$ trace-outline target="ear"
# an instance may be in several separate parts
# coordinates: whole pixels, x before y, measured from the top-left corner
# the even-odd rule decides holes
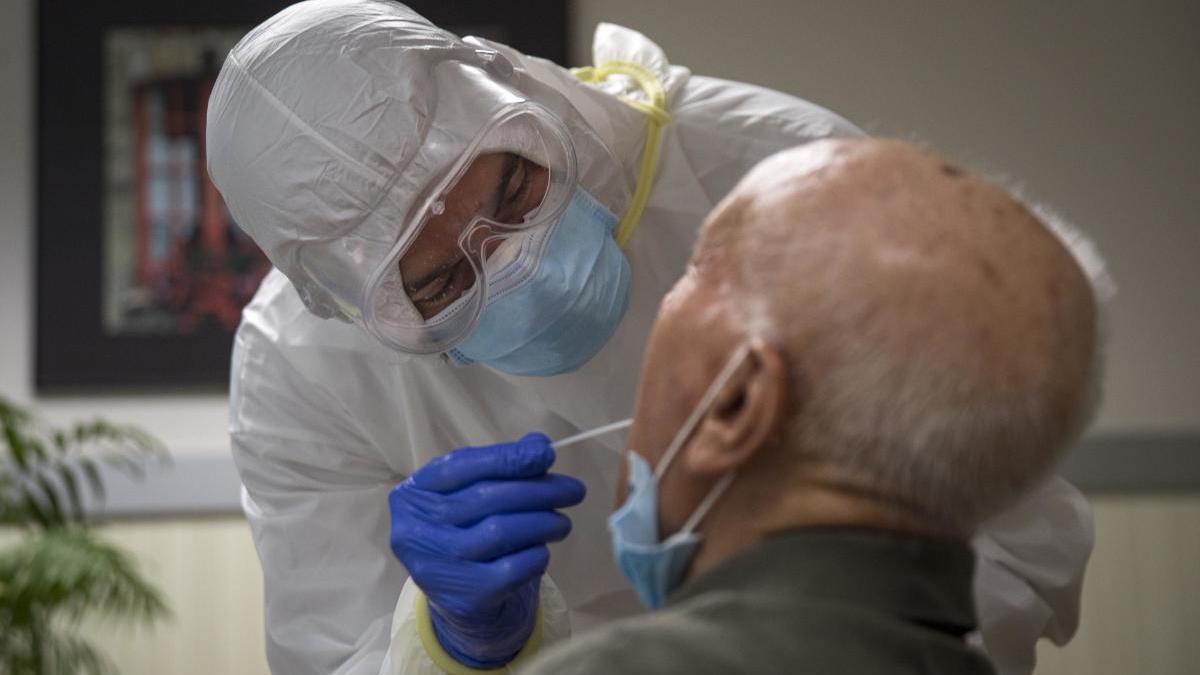
[[[776,436],[786,422],[789,376],[784,358],[776,348],[759,339],[750,344],[748,355],[717,396],[712,406],[704,415],[691,442],[682,451],[684,464],[690,472],[701,475],[716,476],[741,468]]]

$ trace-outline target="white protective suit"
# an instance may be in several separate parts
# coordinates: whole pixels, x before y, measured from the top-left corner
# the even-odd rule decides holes
[[[265,575],[267,656],[273,671],[282,675],[376,673],[384,666],[404,673],[432,671],[412,630],[405,603],[396,604],[408,576],[389,548],[388,490],[410,473],[452,448],[513,440],[534,429],[557,439],[630,415],[644,346],[661,298],[683,272],[703,218],[751,166],[776,151],[817,138],[862,133],[840,117],[801,99],[750,85],[691,75],[686,68],[669,65],[661,49],[638,32],[602,23],[596,32],[593,55],[597,65],[612,60],[632,61],[654,72],[665,85],[672,122],[664,131],[652,195],[626,251],[633,275],[629,310],[612,338],[598,355],[576,372],[548,378],[515,378],[478,366],[455,368],[436,357],[413,358],[382,346],[356,325],[314,317],[283,273],[272,271],[245,312],[236,338],[232,369],[230,426],[234,455],[244,486],[242,499]],[[980,556],[976,595],[986,644],[1003,673],[1029,673],[1039,635],[1065,642],[1076,628],[1081,578],[1091,547],[1091,521],[1083,496],[1057,478],[989,526],[975,544]],[[617,458],[597,444],[620,445],[611,437],[562,451],[554,469],[585,481],[589,497],[570,513],[575,528],[567,540],[551,547],[550,577],[557,583],[576,626],[617,616],[635,606],[631,592],[613,564],[605,519],[613,507]],[[561,67],[488,43],[531,75],[564,94],[622,164],[630,191],[636,179],[647,120],[614,94],[636,95],[625,79],[586,86]],[[254,134],[254,106],[279,106],[278,99],[238,100],[241,113],[228,122]],[[263,171],[310,171],[314,181],[328,178],[327,167],[312,169],[301,153],[285,164],[259,167]],[[547,635],[566,632],[562,613],[547,612]],[[329,33],[327,40],[335,46],[347,36]],[[330,101],[329,106],[353,106],[354,100]],[[399,633],[392,639],[393,609]],[[210,107],[210,123],[222,113]],[[283,47],[272,58],[288,59]],[[335,145],[346,139],[317,139]],[[320,98],[320,88],[304,94]]]

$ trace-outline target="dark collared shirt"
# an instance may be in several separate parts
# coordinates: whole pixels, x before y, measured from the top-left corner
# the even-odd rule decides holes
[[[834,675],[921,674],[989,675],[995,673],[984,655],[966,644],[965,636],[976,626],[971,585],[975,557],[965,542],[855,528],[798,529],[769,539],[676,590],[662,610],[593,630],[552,648],[523,672],[529,675],[652,673],[784,673]]]

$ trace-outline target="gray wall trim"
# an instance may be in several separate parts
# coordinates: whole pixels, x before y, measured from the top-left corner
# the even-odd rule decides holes
[[[1085,492],[1200,491],[1200,431],[1182,434],[1132,434],[1110,435],[1087,439],[1066,459],[1059,472]],[[231,457],[213,456],[178,456],[172,465],[150,468],[144,480],[137,480],[112,470],[104,470],[108,488],[108,499],[105,507],[89,509],[96,516],[107,519],[159,517],[240,515],[240,481]]]
[[[1078,448],[1068,455],[1060,469],[1062,475],[1086,492],[1195,491],[1200,491],[1200,430],[1189,433],[1155,434],[1114,434],[1085,439]]]
[[[90,503],[87,510],[92,516],[102,519],[193,516],[241,515],[240,493],[241,482],[231,457],[216,455],[206,456],[177,456],[172,463],[147,467],[145,477],[138,479],[107,466],[101,466],[101,473],[106,485],[107,498],[104,504]]]

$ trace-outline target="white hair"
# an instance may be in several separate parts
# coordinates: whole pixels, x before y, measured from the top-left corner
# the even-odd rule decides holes
[[[1026,206],[1066,247],[1087,279],[1091,288],[1096,312],[1096,338],[1090,364],[1087,397],[1079,428],[1075,429],[1070,440],[1074,442],[1096,418],[1103,398],[1103,385],[1106,368],[1106,354],[1110,328],[1110,304],[1117,291],[1117,285],[1108,270],[1107,264],[1094,242],[1077,227],[1048,205],[1027,199],[1018,187],[1010,189],[1015,198]]]

